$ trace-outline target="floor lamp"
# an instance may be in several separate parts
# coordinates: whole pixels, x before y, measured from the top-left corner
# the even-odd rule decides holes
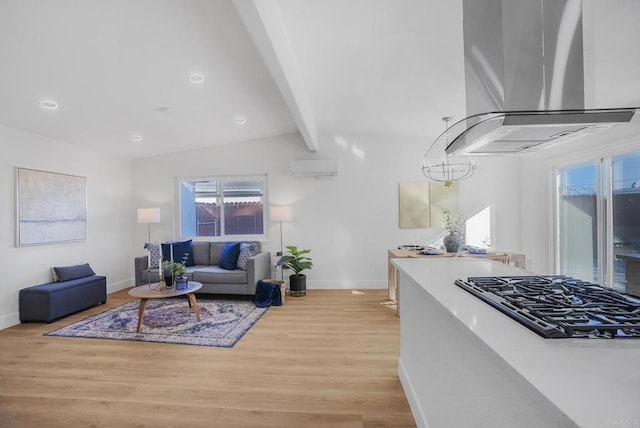
[[[143,224],[148,224],[148,238],[147,242],[151,244],[150,233],[150,225],[153,224],[161,223],[160,208],[139,208],[137,211],[137,217],[138,223]]]
[[[272,206],[270,209],[270,215],[271,221],[276,221],[280,223],[280,252],[275,255],[282,257],[283,253],[283,247],[282,222],[288,222],[292,220],[292,214],[290,206]],[[284,280],[283,268],[281,271],[281,279]]]

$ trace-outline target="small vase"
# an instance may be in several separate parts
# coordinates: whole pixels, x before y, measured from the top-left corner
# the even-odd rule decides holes
[[[163,278],[166,285],[169,288],[173,286],[174,279],[173,274],[170,269],[164,269],[163,272]]]
[[[188,289],[188,279],[185,275],[180,277],[176,277],[175,280],[175,289],[178,290],[184,290]]]
[[[460,232],[452,231],[442,239],[446,250],[449,253],[456,253],[464,243],[464,236]]]

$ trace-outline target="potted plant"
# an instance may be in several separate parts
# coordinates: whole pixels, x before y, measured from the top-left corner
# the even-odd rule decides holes
[[[173,286],[174,281],[178,279],[182,279],[186,272],[186,262],[188,258],[188,254],[185,252],[182,262],[164,261],[162,264],[163,271],[165,278],[165,282],[168,287]]]
[[[290,291],[292,296],[301,296],[306,294],[306,276],[300,272],[309,269],[313,267],[311,259],[308,255],[311,251],[310,249],[298,250],[296,246],[287,246],[287,254],[283,255],[277,262],[277,266],[280,266],[284,269],[291,269],[294,273],[289,277],[290,281]]]
[[[446,229],[449,230],[449,234],[443,238],[443,243],[447,252],[450,253],[456,253],[465,241],[465,237],[461,230],[465,227],[466,218],[460,215],[453,217],[449,209],[443,209],[443,224]]]

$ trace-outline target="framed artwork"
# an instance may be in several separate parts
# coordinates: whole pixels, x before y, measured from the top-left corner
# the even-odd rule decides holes
[[[87,200],[86,181],[85,177],[15,167],[16,199],[16,246],[25,246],[87,240]]]
[[[439,182],[399,182],[399,227],[403,229],[406,228],[434,228],[443,227],[443,209],[448,209],[453,217],[459,215],[459,182],[454,182],[448,187]]]
[[[431,227],[444,227],[444,218],[443,209],[448,209],[452,217],[454,218],[458,216],[460,210],[459,205],[459,182],[454,182],[449,186],[444,186],[444,183],[438,182],[430,182],[430,210]]]
[[[399,182],[399,228],[426,228],[430,227],[429,190],[429,183],[425,181],[421,182]]]

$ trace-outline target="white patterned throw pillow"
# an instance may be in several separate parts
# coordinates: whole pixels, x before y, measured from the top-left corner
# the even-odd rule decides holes
[[[240,247],[240,251],[237,262],[236,266],[238,269],[247,270],[248,259],[258,253],[257,245],[254,243],[246,243],[242,242]]]
[[[157,268],[159,267],[159,263],[161,251],[160,248],[160,244],[147,243],[146,242],[145,247],[150,253],[150,268]]]

